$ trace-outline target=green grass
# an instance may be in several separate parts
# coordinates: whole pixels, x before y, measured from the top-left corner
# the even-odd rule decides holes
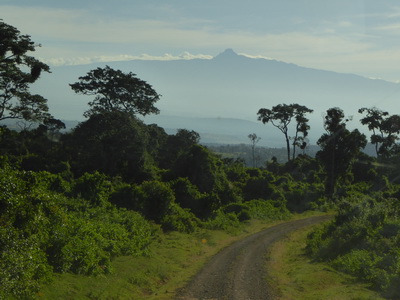
[[[369,289],[367,284],[363,284],[356,281],[354,277],[338,272],[333,269],[326,264],[313,262],[304,253],[304,249],[306,245],[306,240],[307,234],[313,229],[309,228],[294,232],[285,239],[278,242],[274,245],[269,255],[270,259],[267,263],[267,267],[269,271],[269,280],[272,286],[278,287],[276,293],[279,299],[294,299],[298,300],[305,299],[309,300],[334,299],[341,300],[354,299],[384,299],[377,293]]]
[[[147,257],[138,257],[126,256],[116,258],[112,263],[112,274],[91,277],[69,274],[58,275],[52,283],[44,287],[38,294],[38,299],[157,299],[161,300],[174,298],[176,290],[183,287],[193,275],[197,273],[207,260],[221,249],[239,239],[277,223],[267,223],[260,221],[251,221],[239,231],[229,233],[221,231],[202,230],[193,234],[188,234],[176,232],[161,235],[161,237],[151,245],[151,254]]]
[[[166,300],[175,299],[175,292],[187,283],[193,275],[197,273],[208,259],[220,250],[235,241],[263,229],[285,221],[279,221],[267,223],[263,221],[250,221],[240,230],[228,232],[209,230],[202,230],[193,234],[188,234],[176,232],[161,235],[161,237],[151,245],[151,254],[147,257],[138,257],[126,256],[116,258],[112,263],[112,274],[91,277],[69,274],[58,275],[52,283],[44,287],[38,295],[38,299],[133,299],[137,300],[144,299]],[[307,214],[293,215],[294,220],[319,214],[317,213],[305,213]]]

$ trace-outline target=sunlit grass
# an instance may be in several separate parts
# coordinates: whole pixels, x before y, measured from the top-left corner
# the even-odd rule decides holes
[[[338,272],[323,263],[316,263],[306,256],[304,252],[307,234],[313,229],[309,228],[295,232],[286,238],[276,243],[271,250],[267,264],[271,286],[278,287],[275,292],[279,299],[314,300],[328,299],[330,300],[363,299],[384,299],[375,292],[369,289],[367,284],[358,283],[354,277]]]
[[[166,300],[175,299],[176,291],[185,286],[188,281],[200,270],[207,260],[223,248],[246,236],[285,221],[266,222],[262,221],[250,221],[239,230],[229,233],[221,231],[207,230],[201,230],[193,234],[174,232],[164,234],[151,245],[151,254],[147,257],[138,257],[126,256],[116,258],[112,263],[112,274],[92,277],[68,274],[59,275],[51,284],[43,288],[37,297],[41,299],[145,299]],[[293,216],[293,220],[320,214],[321,213],[308,213]]]
[[[38,299],[173,299],[177,290],[185,285],[200,269],[209,258],[223,248],[235,241],[249,234],[259,231],[276,223],[268,223],[260,221],[251,221],[237,233],[229,233],[221,231],[201,230],[193,234],[174,232],[164,234],[152,244],[150,257],[138,257],[126,256],[116,258],[112,263],[112,274],[92,277],[68,274],[58,275],[53,283],[43,288],[38,295]]]

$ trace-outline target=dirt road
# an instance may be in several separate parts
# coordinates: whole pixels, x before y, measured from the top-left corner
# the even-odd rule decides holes
[[[316,224],[330,219],[330,216],[318,216],[305,219],[287,222],[264,230],[239,241],[224,249],[214,256],[186,287],[179,292],[177,299],[186,300],[219,300],[223,299],[236,300],[266,300],[274,298],[273,289],[268,286],[266,279],[267,272],[266,267],[266,256],[268,252],[268,248],[276,241],[283,238],[289,233],[306,226]]]

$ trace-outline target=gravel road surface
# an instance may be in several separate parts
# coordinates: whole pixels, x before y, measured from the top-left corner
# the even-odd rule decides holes
[[[204,267],[189,283],[189,284],[178,293],[177,299],[184,300],[221,300],[225,299],[232,300],[262,300],[274,299],[273,288],[268,286],[266,278],[267,274],[266,263],[268,248],[275,242],[283,238],[288,234],[300,228],[319,223],[331,219],[331,216],[319,216],[283,223],[269,228],[238,241],[222,250],[209,261]]]

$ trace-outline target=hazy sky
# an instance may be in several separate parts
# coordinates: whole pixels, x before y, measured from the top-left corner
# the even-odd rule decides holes
[[[42,44],[35,55],[50,64],[72,64],[138,58],[189,58],[196,57],[211,58],[227,48],[233,48],[236,52],[256,56],[264,56],[309,67],[363,75],[396,81],[400,79],[400,0],[338,0],[334,1],[318,0],[204,0],[200,1],[180,0],[28,0],[0,0],[0,17],[5,22],[18,28],[22,33],[30,35],[35,42]]]

